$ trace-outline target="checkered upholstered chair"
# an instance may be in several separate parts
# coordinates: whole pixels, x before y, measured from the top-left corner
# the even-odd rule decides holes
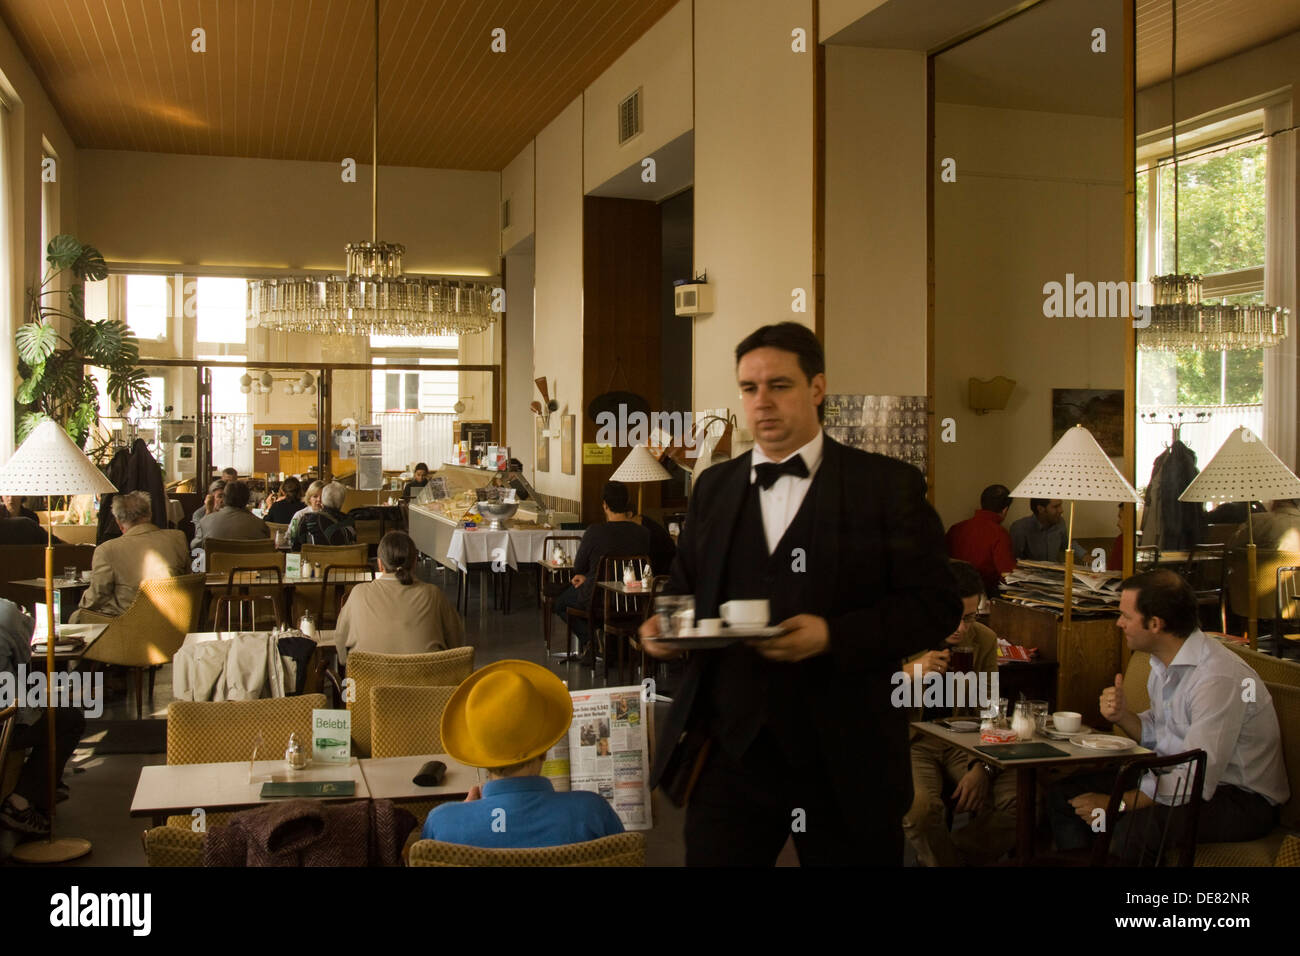
[[[147,864],[152,867],[200,867],[202,863],[206,834],[168,824],[164,826],[154,827],[144,832],[143,841]]]
[[[626,832],[587,842],[550,847],[523,849],[486,849],[422,839],[411,845],[408,866],[477,867],[501,866],[572,867],[635,867],[644,865],[645,853],[644,833]]]
[[[1273,864],[1276,867],[1300,867],[1300,836],[1290,834],[1285,837]]]
[[[456,686],[474,670],[474,647],[462,647],[438,652],[409,655],[389,655],[361,652],[350,653],[347,662],[347,678],[353,681],[351,699],[345,702],[352,713],[352,735],[354,750],[358,757],[371,757],[371,689],[381,686],[408,686],[435,687]]]
[[[371,756],[375,758],[445,753],[439,730],[442,714],[456,687],[452,686],[378,686],[371,689]]]
[[[263,739],[258,751],[258,759],[278,759],[285,752],[290,734],[296,734],[300,745],[310,753],[312,743],[311,710],[327,708],[326,698],[319,693],[302,696],[239,701],[196,702],[174,701],[169,705],[167,717],[167,765],[245,761],[250,760],[259,732]],[[191,816],[168,817],[167,825],[189,831],[192,822]],[[207,815],[207,826],[224,824],[231,813],[212,813]]]
[[[169,662],[183,643],[186,634],[197,629],[204,590],[205,575],[191,574],[170,578],[145,580],[141,584],[135,599],[122,615],[112,620],[105,631],[85,652],[84,660],[128,667],[133,674],[138,715],[142,715],[142,674],[148,669],[152,701],[154,669]]]

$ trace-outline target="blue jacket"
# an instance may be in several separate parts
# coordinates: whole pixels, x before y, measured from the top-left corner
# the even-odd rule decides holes
[[[482,786],[482,799],[441,805],[429,812],[421,838],[484,848],[536,848],[584,842],[624,832],[624,827],[608,802],[597,794],[586,791],[556,793],[547,777],[534,776],[492,780]]]

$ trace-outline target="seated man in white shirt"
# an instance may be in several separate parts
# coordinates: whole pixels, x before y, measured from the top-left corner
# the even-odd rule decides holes
[[[1150,653],[1149,709],[1137,714],[1128,709],[1121,675],[1101,695],[1100,712],[1147,748],[1164,757],[1200,748],[1206,752],[1206,773],[1197,826],[1197,843],[1237,842],[1263,838],[1277,825],[1279,807],[1291,796],[1282,756],[1277,715],[1264,682],[1241,658],[1199,630],[1195,595],[1185,580],[1170,570],[1158,570],[1128,578],[1122,583],[1119,624],[1131,650]],[[1131,863],[1148,863],[1155,854],[1169,813],[1175,813],[1164,846],[1175,845],[1180,832],[1179,789],[1189,784],[1171,773],[1160,778],[1147,774],[1124,794],[1120,818],[1112,826],[1111,852]],[[1079,849],[1087,845],[1098,807],[1105,813],[1116,774],[1102,772],[1071,777],[1049,792],[1048,803],[1058,850]]]

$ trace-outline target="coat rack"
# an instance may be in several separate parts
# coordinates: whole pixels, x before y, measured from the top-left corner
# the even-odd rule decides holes
[[[1141,414],[1139,419],[1148,424],[1166,424],[1171,426],[1172,432],[1170,444],[1180,441],[1181,428],[1185,425],[1207,424],[1211,418],[1211,413],[1207,412],[1189,413],[1167,413],[1163,415],[1153,412]]]

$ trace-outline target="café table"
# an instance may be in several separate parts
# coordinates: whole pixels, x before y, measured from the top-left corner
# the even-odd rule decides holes
[[[61,623],[67,623],[69,617],[77,609],[83,593],[89,588],[90,583],[87,571],[82,573],[76,580],[63,577],[56,577],[53,582],[54,588],[59,597]],[[30,592],[30,596],[22,602],[29,608],[36,603],[44,603],[46,580],[42,576],[37,578],[21,579],[8,582],[13,586]]]
[[[454,528],[447,547],[445,564],[453,567],[466,576],[474,567],[499,569],[503,564],[516,572],[521,564],[545,564],[545,542],[548,537],[562,534],[568,537],[582,537],[583,531],[563,531],[532,526],[496,530],[484,527],[476,529]],[[485,600],[482,589],[480,595],[480,614]]]
[[[55,658],[56,664],[64,664],[81,660],[89,648],[107,630],[108,624],[59,624],[56,629],[56,637]],[[38,645],[33,644],[32,664],[42,664],[46,658],[44,641]],[[72,635],[82,638],[82,643],[75,648],[60,649],[59,638]]]
[[[151,816],[154,825],[162,825],[168,815],[190,815],[196,807],[211,812],[248,808],[279,801],[286,798],[260,796],[262,785],[267,782],[318,782],[353,781],[355,788],[354,793],[346,796],[312,798],[336,800],[370,799],[370,792],[358,759],[353,757],[347,765],[316,762],[302,770],[290,770],[283,759],[259,760],[252,764],[251,780],[249,761],[199,764],[157,765],[143,767],[131,802],[130,815],[136,817]]]
[[[372,799],[390,799],[396,801],[449,797],[464,797],[475,785],[481,785],[487,781],[487,770],[467,766],[442,753],[382,758],[362,758],[360,764]],[[430,787],[419,786],[412,782],[422,766],[433,759],[446,764],[447,771],[442,784]]]
[[[1035,854],[1037,793],[1038,770],[1050,768],[1067,767],[1080,769],[1118,763],[1152,752],[1137,744],[1122,751],[1098,751],[1078,746],[1068,741],[1053,740],[1036,734],[1031,742],[1047,744],[1061,751],[1061,755],[1039,758],[1004,760],[996,757],[998,745],[981,743],[979,731],[955,732],[928,721],[910,724],[912,728],[953,746],[1002,771],[1015,770],[1017,784],[1016,845],[1017,863],[1022,866],[1034,865]],[[1085,726],[1079,733],[1090,732]]]

